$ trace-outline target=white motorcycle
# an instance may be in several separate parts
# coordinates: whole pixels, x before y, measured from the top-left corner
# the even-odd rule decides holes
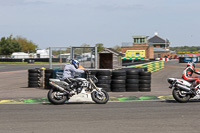
[[[194,88],[198,88],[195,92],[191,90],[190,86],[193,84],[183,79],[169,78],[168,81],[169,85],[170,84],[169,88],[172,89],[173,87],[172,94],[173,96],[176,101],[181,103],[185,103],[189,101],[189,99],[194,99],[199,100],[200,98],[200,85],[198,85]]]
[[[92,99],[95,103],[102,104],[104,104],[108,102],[109,98],[109,96],[107,92],[101,88],[97,87],[94,82],[97,82],[98,80],[95,76],[91,76],[89,71],[86,71],[87,78],[69,78],[69,82],[71,82],[71,84],[68,83],[59,79],[49,79],[49,83],[52,87],[52,89],[50,89],[47,95],[49,101],[53,104],[63,104],[67,101],[72,97],[74,96],[74,95],[70,95],[70,92],[67,90],[71,89],[75,91],[75,95],[76,95],[80,94],[79,93],[87,95],[91,95]]]

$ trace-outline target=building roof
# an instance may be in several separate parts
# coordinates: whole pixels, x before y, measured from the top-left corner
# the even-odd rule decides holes
[[[162,48],[154,48],[154,52],[168,52],[170,51]]]
[[[117,55],[122,56],[123,56],[125,55],[111,48],[106,48],[102,51],[98,52],[100,53],[104,53],[102,52],[105,51],[105,50]]]
[[[161,48],[154,48],[154,52],[158,52],[156,53],[160,52],[164,52],[177,53],[174,51],[172,51]]]
[[[156,35],[154,36],[148,40],[150,43],[165,43],[169,42],[167,39],[167,41]]]
[[[118,55],[122,56],[125,55],[111,48],[106,48],[113,52],[117,54]]]

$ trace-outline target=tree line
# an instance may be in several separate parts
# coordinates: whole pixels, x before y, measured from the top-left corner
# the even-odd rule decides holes
[[[183,52],[192,51],[190,52],[195,51],[200,51],[200,46],[182,46],[178,47],[170,47],[170,50],[178,52]]]
[[[14,38],[13,37],[11,34],[9,37],[2,37],[0,41],[0,55],[10,55],[14,52],[18,52],[33,53],[37,51],[35,50],[39,47],[36,44],[29,40],[27,40],[27,39],[20,36],[18,36]]]
[[[35,53],[38,48],[38,46],[32,41],[20,36],[14,37],[11,35],[8,37],[2,37],[0,41],[0,55],[10,55],[14,52],[20,52],[31,53]],[[98,52],[103,50],[105,48],[103,43],[99,43],[95,44],[95,47],[97,47]],[[119,52],[121,51],[121,47],[117,45],[113,47],[113,49]],[[91,46],[88,44],[82,44],[81,47],[89,47]],[[89,48],[85,48],[84,51],[85,52],[90,52],[90,50]],[[67,51],[62,51],[62,53],[69,53],[70,49],[65,50]],[[81,50],[77,49],[76,53],[79,53],[80,51]]]

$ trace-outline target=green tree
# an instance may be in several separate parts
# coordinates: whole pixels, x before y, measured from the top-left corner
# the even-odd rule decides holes
[[[10,55],[14,52],[20,52],[22,48],[21,47],[19,43],[12,38],[12,35],[10,35],[10,36],[6,38],[4,37],[1,38],[0,45],[0,54],[3,55]]]
[[[104,50],[104,44],[100,43],[98,43],[94,46],[97,47],[97,51],[99,52],[103,50]]]
[[[118,45],[116,45],[112,48],[115,50],[119,52],[121,52],[121,47]]]
[[[192,47],[186,46],[182,46],[178,47],[170,47],[170,51],[171,50],[178,52],[191,52],[189,51],[193,52],[191,51],[196,51],[200,50],[200,47],[198,46],[190,46]]]
[[[15,41],[19,43],[22,48],[22,52],[29,53],[35,53],[37,48],[39,47],[31,41],[26,39],[27,38],[20,37],[22,36],[16,36],[18,37],[14,38]]]
[[[90,48],[84,48],[83,51],[84,53],[88,53],[92,51],[91,50]],[[88,44],[82,44],[81,47],[90,47],[90,45]]]

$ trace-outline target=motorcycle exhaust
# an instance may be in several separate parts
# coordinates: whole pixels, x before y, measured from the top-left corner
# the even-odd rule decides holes
[[[177,87],[182,90],[188,92],[191,90],[189,87],[178,84],[176,84]]]
[[[195,93],[193,92],[189,91],[191,92],[186,92],[183,94],[192,95]]]
[[[51,83],[49,84],[56,88],[60,90],[61,92],[65,92],[70,93],[68,91],[63,88],[52,82],[48,82]]]

